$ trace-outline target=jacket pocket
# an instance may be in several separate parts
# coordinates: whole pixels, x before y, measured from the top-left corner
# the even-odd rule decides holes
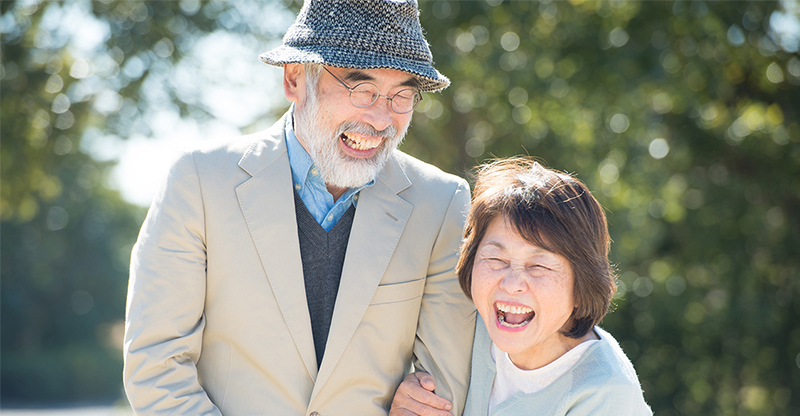
[[[425,278],[421,278],[413,281],[381,285],[378,286],[372,299],[370,305],[375,305],[400,302],[417,298],[421,296],[423,292],[425,284]]]

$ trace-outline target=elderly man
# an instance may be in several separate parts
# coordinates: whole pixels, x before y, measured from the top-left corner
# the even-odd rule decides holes
[[[128,398],[137,414],[160,415],[386,415],[396,388],[412,368],[432,375],[437,395],[450,399],[453,413],[460,414],[466,392],[475,315],[473,307],[461,293],[453,271],[469,200],[468,184],[397,150],[423,92],[443,90],[450,82],[432,66],[432,58],[419,23],[416,3],[412,0],[307,0],[280,47],[259,56],[263,62],[284,67],[284,93],[293,106],[270,130],[189,150],[176,160],[153,203],[132,254],[126,321],[124,382]]]

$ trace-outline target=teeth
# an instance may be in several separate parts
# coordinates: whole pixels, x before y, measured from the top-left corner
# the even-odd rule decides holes
[[[533,312],[533,309],[523,306],[510,305],[497,302],[497,309],[505,313],[522,314]]]
[[[375,148],[379,146],[381,142],[381,138],[369,138],[358,134],[352,133],[343,133],[343,140],[347,146],[356,150],[369,150]]]
[[[496,303],[498,321],[504,326],[510,328],[518,328],[529,324],[535,315],[532,308],[526,306],[516,305],[511,305],[501,302]],[[517,323],[510,323],[506,321],[506,314],[523,315],[530,314],[524,321]]]
[[[498,319],[502,325],[510,328],[514,328],[521,327],[526,325],[531,321],[532,317],[529,318],[518,324],[512,324],[505,321],[505,319],[504,315],[500,314],[499,316],[498,314]]]

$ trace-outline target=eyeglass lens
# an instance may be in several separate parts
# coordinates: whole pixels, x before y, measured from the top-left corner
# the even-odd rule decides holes
[[[364,82],[353,87],[350,93],[350,99],[353,105],[360,108],[368,107],[375,103],[380,96],[378,89],[376,85],[368,82]],[[413,89],[404,89],[389,98],[393,111],[403,114],[413,111],[420,100],[419,93]]]

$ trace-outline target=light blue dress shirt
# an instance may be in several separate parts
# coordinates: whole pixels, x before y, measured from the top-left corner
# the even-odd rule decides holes
[[[287,118],[285,127],[287,150],[291,168],[294,189],[298,194],[306,207],[323,229],[329,232],[351,205],[357,206],[359,192],[364,188],[374,184],[374,179],[362,187],[348,189],[335,203],[332,195],[328,190],[318,169],[308,153],[299,142],[293,130],[294,107]]]

